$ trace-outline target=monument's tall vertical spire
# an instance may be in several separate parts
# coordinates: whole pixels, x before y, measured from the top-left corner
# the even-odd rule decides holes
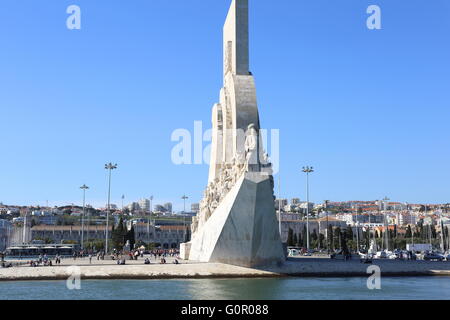
[[[249,0],[233,0],[224,26],[224,76],[229,72],[239,75],[249,75],[249,9],[248,4]]]

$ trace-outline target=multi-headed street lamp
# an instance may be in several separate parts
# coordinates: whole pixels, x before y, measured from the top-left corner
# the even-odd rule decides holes
[[[183,215],[183,222],[184,230],[186,233],[186,242],[187,240],[187,236],[186,219],[185,215],[186,213],[186,201],[189,197],[185,195],[183,195],[181,199],[183,199],[184,204]]]
[[[105,247],[105,253],[109,252],[108,251],[108,236],[110,208],[110,204],[111,184],[111,174],[112,170],[117,169],[117,164],[107,163],[109,164],[105,164],[105,169],[109,171],[108,193],[107,213],[106,228],[106,233],[105,231],[106,236]]]
[[[83,211],[81,221],[82,225],[81,242],[81,248],[84,249],[84,227],[85,209],[85,200],[86,190],[90,188],[85,184],[82,184],[84,185],[79,188],[83,190]],[[88,231],[88,235],[89,237],[89,233]]]
[[[186,201],[189,197],[185,195],[183,195],[181,199],[183,199],[184,203],[184,206],[183,213],[187,212],[186,211]]]
[[[310,247],[310,243],[309,224],[309,174],[313,172],[315,172],[314,171],[313,167],[305,166],[307,167],[303,167],[302,171],[305,173],[306,173],[307,178],[306,183],[306,207],[307,227],[307,249],[309,253]]]

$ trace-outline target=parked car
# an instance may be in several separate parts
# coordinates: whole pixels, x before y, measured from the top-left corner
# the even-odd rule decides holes
[[[430,261],[434,261],[434,260],[438,261],[442,261],[444,260],[444,256],[440,254],[432,252],[427,252],[429,253],[425,253],[423,257],[423,260]]]

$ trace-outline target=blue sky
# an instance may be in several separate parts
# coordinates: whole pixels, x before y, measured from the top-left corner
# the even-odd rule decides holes
[[[2,154],[0,158],[0,201],[9,204],[57,205],[81,202],[82,194],[78,187],[85,183],[91,187],[87,195],[89,204],[102,205],[106,202],[107,174],[103,167],[110,160],[120,166],[113,174],[112,200],[119,205],[121,195],[125,194],[127,202],[154,195],[155,203],[174,202],[176,211],[182,209],[181,197],[185,192],[190,198],[188,202],[199,200],[207,179],[207,165],[173,165],[170,153],[175,144],[170,138],[173,131],[179,128],[192,130],[196,119],[210,127],[211,107],[217,101],[222,81],[222,28],[230,0],[137,0],[133,1],[105,0],[1,0],[0,5],[0,138]],[[450,78],[450,3],[446,0],[411,0],[405,1],[371,0],[251,0],[251,69],[255,77],[262,127],[280,129],[280,166],[282,197],[305,197],[305,178],[299,169],[305,164],[317,168],[311,179],[311,200],[318,202],[325,200],[373,200],[387,196],[398,201],[433,203],[450,202]],[[66,8],[73,3],[81,7],[82,30],[66,29]],[[382,30],[368,30],[366,8],[372,4],[379,5],[382,11]]]

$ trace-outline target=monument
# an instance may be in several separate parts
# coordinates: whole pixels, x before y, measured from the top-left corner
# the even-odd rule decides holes
[[[182,259],[205,262],[218,262],[247,267],[261,266],[284,261],[285,257],[280,237],[274,202],[272,168],[268,155],[264,151],[260,131],[260,124],[254,79],[249,69],[249,37],[248,0],[233,0],[223,29],[224,67],[224,83],[220,93],[220,102],[214,105],[212,112],[212,142],[208,185],[205,191],[198,215],[194,218],[191,226],[192,238],[190,242],[182,244],[180,252]]]

